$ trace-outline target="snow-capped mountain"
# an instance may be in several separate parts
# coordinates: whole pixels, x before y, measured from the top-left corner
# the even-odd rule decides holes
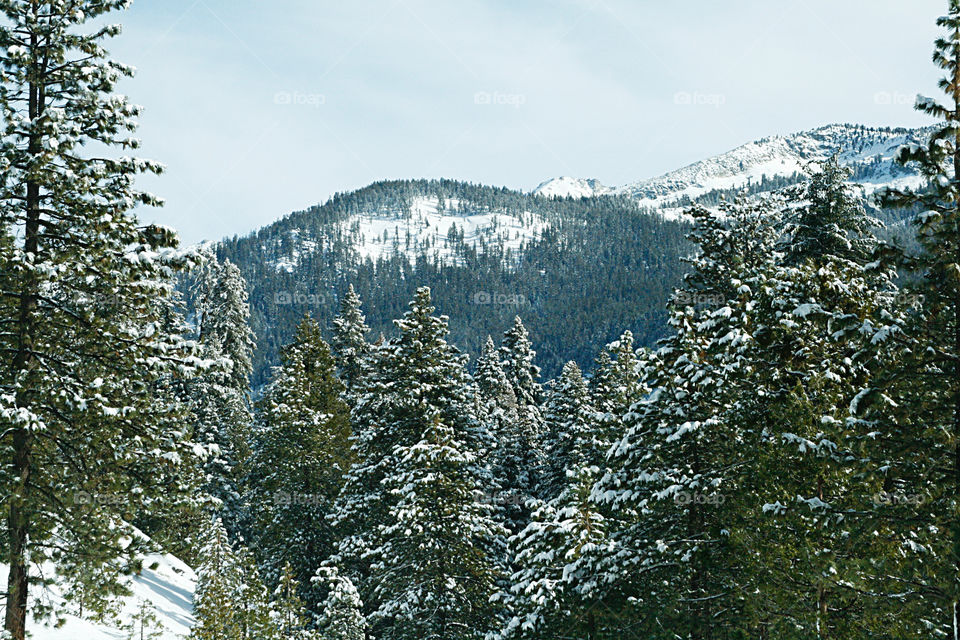
[[[895,165],[892,160],[897,149],[902,145],[923,143],[932,129],[873,128],[856,125],[837,124],[783,136],[773,136],[745,144],[728,152],[690,165],[654,178],[641,180],[614,188],[604,187],[595,180],[581,180],[566,177],[545,181],[532,192],[537,194],[558,196],[587,197],[609,193],[627,195],[637,200],[640,205],[670,214],[687,198],[694,199],[713,191],[739,188],[758,183],[762,178],[789,177],[802,172],[810,162],[824,159],[837,154],[842,164],[854,169],[854,179],[863,184],[869,192],[886,185],[916,185],[920,178],[912,171]]]
[[[614,190],[604,185],[598,179],[583,179],[567,177],[560,177],[545,181],[533,190],[533,194],[548,197],[558,197],[563,198],[567,197],[580,198],[609,194]]]

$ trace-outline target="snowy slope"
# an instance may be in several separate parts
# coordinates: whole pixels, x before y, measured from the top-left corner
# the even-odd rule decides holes
[[[602,184],[598,179],[583,179],[567,177],[560,177],[545,181],[533,190],[533,194],[549,197],[566,197],[581,198],[609,194],[614,190]]]
[[[188,566],[173,556],[152,554],[144,557],[143,571],[130,579],[129,587],[132,592],[131,596],[123,597],[119,617],[124,623],[129,623],[141,608],[143,603],[147,603],[160,625],[156,628],[163,640],[178,640],[187,636],[193,624],[192,605],[196,576]],[[130,637],[130,631],[121,629],[116,626],[100,624],[68,614],[62,627],[48,626],[32,619],[28,623],[28,631],[35,640],[125,640]],[[60,605],[63,601],[62,590],[55,585],[32,595],[36,600],[47,604]],[[6,585],[8,567],[0,563],[0,580]]]
[[[641,205],[671,213],[681,198],[694,198],[718,189],[740,188],[751,182],[756,183],[763,177],[788,177],[803,170],[808,163],[838,154],[841,163],[859,171],[860,175],[854,177],[870,192],[883,185],[915,185],[920,182],[918,176],[893,165],[892,157],[901,145],[923,142],[932,129],[886,129],[838,124],[784,136],[774,136],[745,144],[728,152],[690,165],[655,178],[646,179],[613,188],[603,187],[600,193],[590,190],[589,185],[594,182],[561,177],[543,183],[533,192],[584,197],[606,193],[624,194],[635,198]]]
[[[514,213],[485,211],[471,203],[450,199],[442,201],[437,196],[421,196],[413,199],[408,206],[391,209],[359,212],[338,223],[331,233],[347,240],[361,259],[369,258],[374,261],[396,255],[404,255],[412,262],[423,252],[438,262],[454,262],[454,250],[447,239],[451,229],[455,229],[465,243],[481,252],[484,244],[501,243],[507,249],[517,250],[526,242],[536,239],[548,225],[540,216],[530,212]],[[293,272],[303,256],[314,252],[325,239],[307,237],[297,230],[292,230],[294,251],[276,262],[275,266],[278,271]]]

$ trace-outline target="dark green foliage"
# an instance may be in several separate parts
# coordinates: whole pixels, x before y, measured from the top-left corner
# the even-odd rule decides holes
[[[510,327],[515,315],[523,316],[538,345],[541,366],[552,377],[571,358],[586,367],[602,346],[616,338],[625,329],[632,330],[639,345],[651,345],[665,334],[666,316],[662,308],[684,268],[676,259],[691,249],[684,239],[685,225],[641,210],[628,198],[603,197],[580,200],[542,198],[513,191],[446,180],[380,182],[352,193],[336,195],[324,205],[291,215],[247,237],[227,240],[218,246],[219,255],[236,263],[251,286],[252,325],[258,339],[253,386],[262,386],[282,344],[288,341],[301,315],[308,310],[325,327],[340,310],[340,300],[351,283],[364,302],[372,332],[392,335],[392,320],[404,312],[403,301],[412,298],[417,286],[430,286],[435,305],[451,318],[451,340],[469,353],[478,356],[488,335],[499,335]],[[538,214],[550,226],[520,251],[497,246],[474,246],[461,241],[462,232],[446,240],[455,257],[438,265],[426,247],[411,265],[404,256],[374,262],[357,257],[352,244],[359,239],[335,225],[353,214],[408,214],[411,201],[421,196],[460,200],[465,212],[502,212],[521,219]],[[477,293],[513,295],[520,304],[476,304]],[[297,265],[290,271],[276,268],[277,262],[297,254]],[[303,239],[316,243],[311,251],[303,251]],[[289,293],[294,304],[276,303]],[[304,304],[295,304],[295,293]]]

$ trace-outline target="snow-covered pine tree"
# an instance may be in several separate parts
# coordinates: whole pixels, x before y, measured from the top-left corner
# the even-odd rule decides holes
[[[257,419],[247,484],[246,498],[251,512],[251,539],[269,584],[276,584],[286,563],[293,567],[295,579],[302,584],[308,584],[316,569],[333,552],[335,540],[326,518],[341,488],[344,475],[351,465],[349,416],[347,407],[342,400],[343,386],[335,375],[335,361],[316,321],[306,315],[299,326],[293,342],[282,350],[281,362],[257,406]]]
[[[653,394],[635,405],[625,419],[627,431],[611,450],[608,462],[612,468],[593,487],[592,500],[613,510],[615,524],[597,568],[597,581],[617,587],[630,607],[624,619],[641,621],[630,630],[640,635],[703,638],[722,632],[734,634],[746,628],[744,594],[739,585],[751,575],[752,554],[736,534],[745,529],[742,520],[754,489],[751,461],[763,433],[740,424],[733,412],[738,398],[749,397],[740,382],[749,373],[744,353],[754,341],[747,314],[754,294],[749,281],[770,267],[775,239],[774,225],[779,210],[777,200],[739,200],[733,203],[722,202],[718,213],[697,206],[687,212],[695,219],[691,238],[701,249],[691,261],[693,268],[674,298],[670,321],[676,332],[650,359],[645,373]]]
[[[216,502],[218,513],[232,537],[237,539],[244,517],[240,485],[244,468],[250,455],[251,425],[253,418],[249,407],[250,377],[252,370],[252,356],[255,345],[249,323],[250,316],[246,284],[238,268],[228,260],[221,264],[211,251],[207,251],[192,292],[197,338],[205,357],[215,363],[187,383],[186,395],[194,417],[194,440],[208,448],[209,453],[204,465],[204,489]]]
[[[539,381],[540,375],[540,369],[535,363],[536,352],[533,350],[528,331],[523,324],[521,318],[516,316],[512,327],[505,332],[501,345],[501,359],[505,373],[513,386],[518,401],[522,406],[538,408],[542,401],[543,391]]]
[[[545,459],[543,451],[538,448],[544,431],[543,419],[541,413],[541,404],[543,400],[543,389],[540,383],[540,369],[535,363],[536,353],[533,349],[529,334],[518,315],[512,327],[505,332],[501,344],[500,352],[502,367],[513,388],[518,405],[519,433],[523,441],[536,443],[529,453],[528,462],[532,465],[528,468],[535,486],[539,485],[539,475],[543,471],[542,464]]]
[[[298,594],[299,587],[293,568],[290,564],[286,564],[282,569],[281,577],[274,593],[273,608],[273,618],[278,640],[320,640],[320,636],[315,629],[310,628],[305,604]]]
[[[813,171],[810,180],[792,193],[799,205],[789,211],[785,217],[784,234],[780,248],[785,254],[785,262],[790,265],[797,265],[807,260],[831,256],[838,260],[865,263],[877,244],[871,230],[879,228],[882,223],[866,214],[861,195],[848,182],[852,171],[840,165],[836,155],[821,163]]]
[[[156,381],[164,374],[185,375],[186,342],[164,329],[170,308],[172,274],[189,266],[172,230],[153,226],[140,227],[130,210],[137,205],[158,205],[160,200],[135,188],[134,177],[144,172],[160,173],[160,165],[118,153],[140,145],[131,135],[140,110],[114,91],[117,81],[133,72],[131,68],[109,60],[103,43],[120,30],[103,19],[113,11],[128,6],[126,0],[78,0],[74,2],[2,1],[0,35],[0,111],[2,115],[0,235],[17,237],[17,243],[4,245],[4,270],[13,285],[4,287],[0,398],[0,501],[7,511],[4,554],[8,568],[4,627],[13,640],[24,639],[29,595],[28,563],[93,559],[98,563],[138,554],[137,545],[124,546],[123,514],[131,510],[130,501],[173,500],[185,489],[176,480],[158,487],[159,481],[177,477],[175,467],[194,453],[172,401],[158,397]],[[75,491],[112,498],[94,509],[75,509],[69,504]]]
[[[341,301],[340,314],[332,321],[333,333],[331,344],[337,363],[339,377],[351,396],[355,396],[366,375],[365,368],[372,349],[366,338],[370,330],[365,321],[361,306],[361,301],[351,284]]]
[[[150,602],[143,600],[138,600],[136,612],[132,615],[129,628],[129,634],[126,640],[160,640],[163,635],[160,619],[156,615],[155,608]]]
[[[382,638],[410,638],[442,631],[449,638],[472,637],[483,630],[489,613],[488,601],[496,574],[490,551],[503,532],[490,517],[492,507],[481,495],[490,482],[485,459],[493,443],[477,417],[473,383],[465,368],[464,356],[446,341],[448,330],[446,317],[434,317],[429,289],[420,288],[403,319],[396,321],[400,336],[381,346],[375,374],[354,408],[352,418],[357,433],[354,448],[357,461],[349,473],[332,521],[346,532],[336,559],[357,585],[367,610],[373,634]]]
[[[535,510],[528,525],[510,540],[510,550],[517,570],[512,577],[509,592],[499,595],[510,614],[501,634],[501,638],[535,638],[561,636],[593,638],[616,637],[623,634],[623,621],[617,619],[617,611],[623,608],[622,591],[603,581],[602,563],[611,553],[607,536],[611,521],[606,514],[615,511],[599,504],[592,498],[592,488],[604,471],[605,456],[614,433],[619,433],[622,419],[629,407],[627,398],[640,399],[638,362],[633,352],[632,337],[628,331],[618,343],[603,351],[598,360],[598,370],[589,389],[575,363],[568,363],[557,381],[551,384],[545,409],[545,419],[550,439],[548,468],[553,470],[547,476],[555,494]],[[618,356],[615,361],[609,356],[612,351]],[[597,401],[596,407],[591,402],[591,393]]]
[[[245,547],[239,545],[234,556],[239,576],[234,602],[236,609],[236,624],[239,631],[238,640],[279,640],[277,631],[271,616],[272,608],[269,591],[262,579],[253,553]]]
[[[317,628],[323,640],[364,640],[366,631],[366,622],[362,613],[363,606],[358,593],[350,578],[341,575],[335,566],[323,566],[318,569],[316,576],[312,579],[313,583],[322,587],[327,593],[317,617]]]
[[[879,195],[884,207],[914,207],[923,212],[913,219],[921,249],[919,255],[900,261],[909,285],[902,295],[918,304],[905,326],[889,314],[879,315],[861,328],[867,339],[869,356],[884,364],[851,405],[852,413],[863,422],[857,427],[871,437],[862,439],[861,455],[876,464],[873,486],[883,488],[872,514],[874,529],[897,543],[896,553],[876,558],[875,580],[870,592],[885,599],[888,614],[907,634],[956,638],[960,627],[960,471],[960,265],[957,257],[960,253],[960,0],[950,0],[948,13],[936,20],[943,33],[935,42],[933,63],[945,73],[938,86],[946,94],[946,104],[929,97],[918,97],[915,108],[941,121],[926,144],[901,147],[895,159],[918,168],[928,182],[922,189],[884,189]]]
[[[592,405],[596,413],[595,421],[597,425],[594,437],[598,440],[598,447],[605,454],[611,445],[622,437],[624,429],[624,419],[633,404],[639,401],[650,392],[641,379],[641,362],[636,353],[633,336],[630,331],[625,331],[617,341],[604,348],[596,361],[594,374],[590,380],[590,396]]]
[[[482,496],[479,452],[468,425],[448,426],[438,412],[430,416],[420,439],[414,444],[399,444],[395,449],[397,466],[383,481],[397,501],[388,514],[389,522],[380,528],[377,547],[372,550],[375,600],[379,605],[369,618],[378,638],[410,640],[427,637],[455,639],[480,638],[489,630],[493,612],[490,600],[494,593],[498,576],[497,559],[491,556],[507,533],[492,518],[493,507]]]
[[[850,173],[831,158],[793,193],[796,198],[787,216],[804,221],[788,223],[777,257],[778,264],[750,286],[759,292],[750,312],[755,341],[749,353],[752,397],[741,402],[741,423],[763,425],[768,438],[756,455],[761,465],[757,476],[767,479],[759,489],[767,514],[755,528],[753,548],[760,549],[763,568],[758,574],[756,607],[768,634],[777,635],[800,632],[819,637],[854,637],[870,631],[864,609],[869,598],[863,597],[862,563],[881,556],[888,540],[878,539],[872,526],[860,527],[857,515],[868,510],[880,487],[864,481],[861,457],[853,450],[857,440],[868,436],[848,421],[848,407],[875,370],[872,358],[862,358],[860,329],[881,311],[892,319],[895,286],[892,271],[877,262],[867,264],[869,253],[877,242],[870,230],[876,223],[867,215],[856,186],[847,183]]]
[[[545,457],[544,472],[537,491],[540,498],[548,502],[557,497],[569,484],[568,476],[575,477],[581,469],[598,463],[601,450],[596,439],[596,413],[591,404],[589,389],[577,364],[571,361],[565,364],[559,377],[551,382],[543,412],[545,432],[541,440]]]
[[[529,524],[518,534],[510,539],[512,556],[518,569],[511,577],[509,592],[496,595],[510,613],[499,638],[581,637],[591,639],[606,637],[623,637],[623,623],[608,603],[621,594],[602,581],[603,574],[596,571],[603,557],[610,553],[607,543],[607,521],[599,505],[591,499],[591,490],[598,477],[599,467],[581,467],[568,478],[568,484],[556,498],[539,506],[532,515]]]
[[[238,571],[238,561],[225,528],[219,519],[214,519],[205,531],[200,554],[202,562],[197,571],[198,580],[194,596],[194,612],[196,623],[190,634],[190,640],[238,640],[242,637],[242,622],[237,597],[242,589],[243,578]]]
[[[537,443],[530,440],[530,433],[524,429],[519,417],[519,409],[513,389],[502,368],[498,351],[489,336],[478,361],[475,375],[480,405],[480,415],[496,444],[490,460],[494,486],[489,488],[490,496],[496,507],[497,519],[514,535],[526,525],[530,512],[526,502],[533,497],[537,482],[536,474],[542,463],[537,454]]]

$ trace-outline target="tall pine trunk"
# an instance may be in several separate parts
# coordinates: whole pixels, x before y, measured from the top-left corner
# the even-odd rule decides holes
[[[13,472],[16,479],[16,494],[10,502],[7,521],[7,534],[9,542],[7,595],[5,619],[5,628],[14,640],[25,640],[29,579],[27,561],[30,524],[29,500],[33,437],[29,428],[18,427],[13,434]],[[17,393],[17,407],[31,407],[30,373],[36,364],[34,352],[34,319],[37,307],[38,286],[32,272],[26,271],[21,276],[17,322],[18,342],[12,374],[16,377],[27,376],[27,382]],[[27,185],[24,237],[24,252],[28,255],[38,256],[39,244],[41,199],[39,185],[31,181]],[[41,82],[42,70],[38,68],[29,82],[29,115],[33,123],[43,114],[45,97]],[[41,139],[34,130],[29,139],[28,153],[32,157],[41,153]],[[37,47],[37,35],[31,35],[31,47]],[[39,10],[35,0],[32,5],[35,16]]]

